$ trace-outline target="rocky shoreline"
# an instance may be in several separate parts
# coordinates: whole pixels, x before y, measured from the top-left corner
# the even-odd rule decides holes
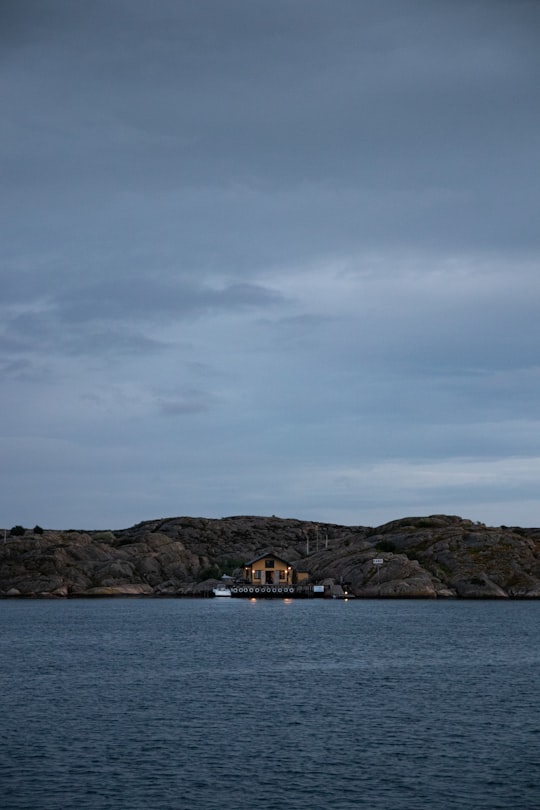
[[[540,528],[490,527],[455,516],[437,515],[425,517],[404,518],[376,527],[350,526],[268,517],[237,516],[218,519],[180,517],[148,521],[117,531],[75,531],[29,530],[7,535],[0,545],[0,598],[80,598],[120,596],[145,597],[193,597],[207,595],[222,576],[241,577],[243,562],[270,549],[292,563],[293,569],[309,573],[309,583],[343,583],[357,598],[455,598],[478,599],[540,599]],[[373,558],[383,559],[383,565],[373,566]]]

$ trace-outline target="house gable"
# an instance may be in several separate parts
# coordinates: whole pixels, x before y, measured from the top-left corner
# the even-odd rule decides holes
[[[270,585],[275,586],[292,584],[293,569],[290,563],[282,558],[270,552],[261,555],[245,563],[244,568],[245,579],[255,585]]]

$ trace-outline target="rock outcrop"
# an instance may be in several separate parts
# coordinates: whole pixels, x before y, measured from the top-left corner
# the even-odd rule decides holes
[[[0,596],[6,597],[177,596],[200,595],[224,574],[241,577],[243,562],[269,549],[290,561],[294,568],[308,572],[310,581],[341,584],[358,597],[405,598],[540,598],[540,529],[490,527],[454,516],[438,515],[397,520],[376,528],[317,523],[268,517],[235,517],[212,519],[183,517],[149,521],[118,531],[27,531],[0,542]],[[373,559],[383,559],[382,565],[374,566]]]

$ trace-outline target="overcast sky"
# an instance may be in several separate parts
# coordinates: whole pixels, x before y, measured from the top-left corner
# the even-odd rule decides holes
[[[408,515],[452,513],[491,524],[540,526],[540,3],[535,0],[41,0],[4,0],[0,3],[2,210],[0,314],[0,523],[53,528],[123,528],[145,519],[178,515],[269,515],[371,526]]]

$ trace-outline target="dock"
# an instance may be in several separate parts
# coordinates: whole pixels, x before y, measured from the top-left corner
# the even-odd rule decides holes
[[[231,588],[231,595],[234,597],[242,597],[255,598],[259,597],[270,598],[284,598],[298,596],[305,596],[306,594],[293,586],[267,586],[239,585]]]

